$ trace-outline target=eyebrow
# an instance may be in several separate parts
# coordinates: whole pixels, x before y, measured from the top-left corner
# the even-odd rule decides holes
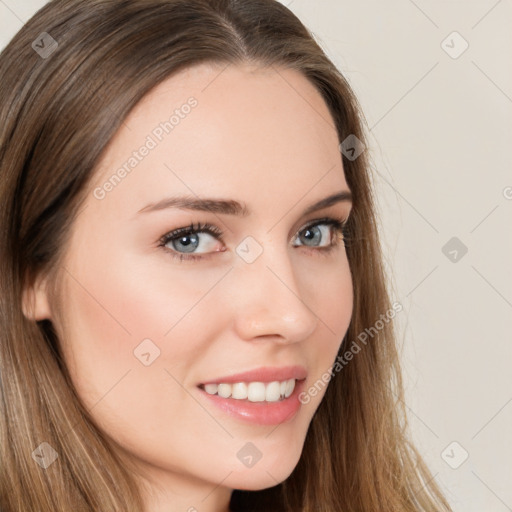
[[[146,213],[171,208],[210,212],[217,214],[233,215],[243,217],[250,215],[250,211],[245,204],[235,200],[230,200],[210,198],[201,198],[186,196],[169,197],[155,203],[152,203],[142,208],[138,213]],[[302,215],[307,215],[315,211],[326,208],[343,201],[352,202],[352,196],[351,192],[347,190],[343,190],[320,200],[307,207]]]

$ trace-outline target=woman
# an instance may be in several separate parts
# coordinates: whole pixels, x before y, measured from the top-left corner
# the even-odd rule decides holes
[[[20,30],[0,56],[2,128],[0,134],[2,384],[0,489],[2,510],[171,512],[184,511],[437,511],[450,509],[414,447],[407,441],[400,375],[391,319],[402,307],[388,298],[382,264],[360,114],[349,86],[294,14],[274,0],[86,0],[54,0],[44,7]]]

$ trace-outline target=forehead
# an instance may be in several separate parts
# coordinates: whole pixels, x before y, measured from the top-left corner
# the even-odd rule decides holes
[[[179,189],[190,194],[209,195],[256,191],[288,191],[300,195],[324,181],[324,190],[346,188],[334,121],[320,93],[300,72],[289,69],[251,65],[202,64],[181,71],[159,84],[134,108],[110,143],[99,166],[94,186],[101,186],[117,173],[122,175],[120,180],[114,179],[109,190],[110,196],[133,193],[139,199],[154,200],[156,191]]]

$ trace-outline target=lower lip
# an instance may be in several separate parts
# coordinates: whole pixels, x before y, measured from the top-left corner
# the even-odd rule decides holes
[[[252,402],[246,399],[242,400],[230,398],[223,398],[217,395],[212,395],[200,388],[201,394],[211,401],[217,407],[229,415],[236,418],[250,423],[264,425],[276,425],[292,419],[299,410],[301,403],[298,398],[305,381],[306,380],[296,381],[294,390],[288,398],[275,402]]]

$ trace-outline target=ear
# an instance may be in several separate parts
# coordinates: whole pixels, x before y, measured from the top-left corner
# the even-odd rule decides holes
[[[28,287],[23,291],[22,304],[23,313],[27,319],[34,321],[49,319],[51,318],[51,312],[48,295],[47,286],[47,279],[37,277],[33,285]]]

